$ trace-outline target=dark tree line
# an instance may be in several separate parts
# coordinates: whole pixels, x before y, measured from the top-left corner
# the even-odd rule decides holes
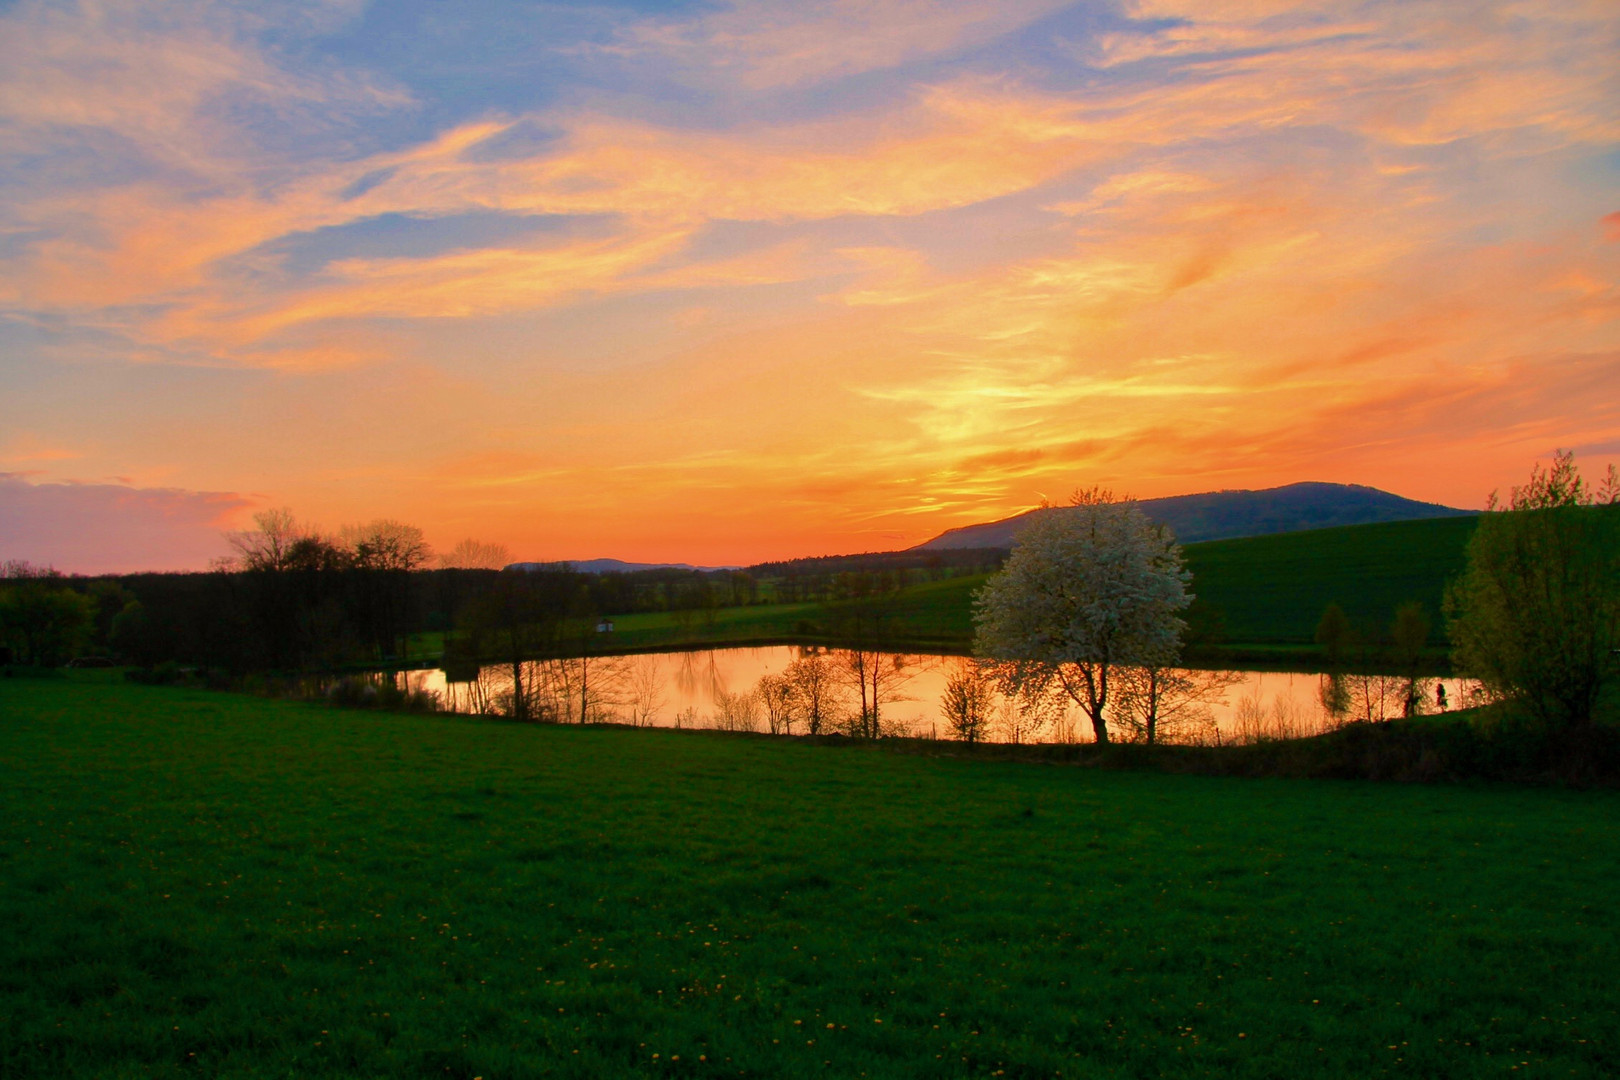
[[[499,604],[527,605],[540,637],[549,639],[600,618],[653,610],[696,617],[720,607],[759,601],[758,580],[745,573],[666,570],[584,575],[561,565],[532,570],[412,569],[364,564],[347,555],[340,547],[316,537],[303,539],[277,552],[275,560],[199,573],[148,573],[95,578],[67,577],[41,570],[36,577],[0,580],[0,641],[9,645],[14,662],[53,666],[84,655],[104,656],[146,668],[168,663],[237,672],[313,670],[408,661],[411,637],[436,631],[469,642],[494,641]],[[503,655],[508,649],[490,644],[488,655]]]
[[[1393,715],[1411,717],[1427,710],[1432,681],[1426,677],[1436,660],[1425,653],[1433,625],[1421,602],[1414,600],[1398,605],[1387,627],[1370,620],[1352,621],[1337,602],[1327,604],[1314,635],[1325,662],[1326,676],[1321,693],[1322,704],[1332,715],[1350,719],[1377,720]]]
[[[285,509],[257,514],[255,529],[227,534],[235,554],[206,573],[150,573],[83,578],[15,564],[0,579],[0,642],[11,662],[55,666],[77,657],[103,657],[144,667],[172,664],[228,671],[305,671],[409,662],[412,638],[432,632],[444,634],[450,663],[481,655],[508,659],[516,647],[530,655],[588,647],[587,642],[560,640],[601,618],[640,612],[668,612],[686,623],[725,607],[774,602],[821,601],[859,612],[914,583],[996,568],[1006,554],[996,550],[884,553],[804,559],[713,571],[670,568],[586,575],[561,564],[498,569],[510,561],[504,548],[465,540],[428,567],[433,556],[418,528],[383,519],[328,535],[304,525]],[[513,630],[510,612],[525,610],[529,629]]]
[[[18,664],[31,667],[56,667],[97,646],[105,647],[120,616],[133,598],[110,582],[73,582],[52,570],[15,560],[0,565],[0,664]]]
[[[818,557],[762,563],[749,568],[750,573],[768,583],[777,602],[834,602],[859,601],[896,592],[911,585],[998,570],[1009,554],[1002,548],[884,552]]]

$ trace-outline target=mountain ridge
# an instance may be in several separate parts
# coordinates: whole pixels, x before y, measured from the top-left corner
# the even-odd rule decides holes
[[[551,562],[519,562],[510,564],[503,569],[514,570],[535,571],[565,565],[580,573],[600,574],[605,573],[628,573],[641,571],[666,569],[705,572],[740,569],[735,566],[701,566],[685,563],[650,563],[630,562],[613,558],[597,558],[586,560],[559,560]]]
[[[1169,527],[1181,543],[1267,535],[1347,525],[1472,515],[1473,511],[1409,499],[1365,485],[1308,481],[1264,489],[1229,489],[1137,501],[1149,518]],[[1043,507],[994,521],[953,528],[907,550],[920,551],[966,548],[1010,548],[1016,536],[1036,515],[1066,511],[1068,507]]]

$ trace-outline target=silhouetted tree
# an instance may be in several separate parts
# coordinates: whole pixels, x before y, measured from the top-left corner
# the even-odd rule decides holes
[[[953,736],[964,742],[973,743],[982,739],[990,722],[995,696],[995,682],[977,662],[963,658],[947,677],[944,693],[941,702],[941,712]]]
[[[797,709],[797,697],[793,683],[783,674],[767,673],[756,683],[755,694],[764,711],[768,730],[772,734],[792,734],[792,727]]]
[[[237,551],[241,567],[248,570],[277,571],[286,569],[294,545],[309,535],[309,530],[298,523],[290,508],[283,507],[261,511],[253,516],[256,529],[226,533],[227,542]]]
[[[630,722],[636,726],[650,726],[665,703],[665,684],[662,672],[662,659],[656,654],[642,654],[628,660],[626,682],[626,703]]]
[[[428,564],[432,552],[420,528],[389,519],[378,519],[364,524],[344,526],[339,535],[339,549],[345,553],[348,565],[356,571],[352,584],[360,611],[354,612],[381,656],[408,654],[408,636],[403,630],[412,596],[410,573]]]
[[[1221,702],[1229,688],[1242,681],[1242,673],[1226,671],[1205,671],[1166,667],[1125,667],[1116,674],[1115,703],[1112,716],[1127,737],[1145,743],[1202,741],[1213,735],[1215,728],[1213,706]]]
[[[1017,745],[1036,741],[1060,720],[1068,706],[1067,696],[1056,681],[1039,677],[1031,678],[1007,669],[1019,667],[1019,663],[1002,663],[990,666],[1002,691],[996,706],[993,721],[993,729],[1003,741]]]
[[[850,718],[850,734],[862,738],[879,738],[888,733],[882,719],[884,706],[903,700],[903,689],[916,673],[908,667],[905,657],[873,647],[859,647],[838,651],[832,665],[835,679],[843,682],[853,692],[853,698],[859,702],[859,711]]]
[[[1325,608],[1315,630],[1314,639],[1323,649],[1325,659],[1330,666],[1336,666],[1342,661],[1345,651],[1350,646],[1352,632],[1350,621],[1340,605],[1331,601]]]
[[[826,656],[820,653],[809,652],[794,659],[784,671],[783,675],[793,688],[796,707],[810,735],[821,735],[837,715],[837,690],[831,664]]]
[[[719,730],[731,732],[754,732],[758,730],[760,704],[754,689],[735,692],[717,690],[714,695],[716,711],[713,717],[713,726]]]
[[[1349,620],[1339,603],[1330,602],[1325,608],[1315,630],[1314,639],[1323,649],[1326,668],[1319,694],[1324,709],[1333,717],[1341,717],[1350,709],[1350,694],[1343,675],[1343,661],[1347,651],[1356,643],[1356,636]]]
[[[1402,678],[1402,713],[1408,717],[1418,714],[1427,695],[1427,688],[1421,674],[1422,656],[1430,631],[1430,622],[1420,601],[1408,601],[1397,608],[1389,631],[1391,658]]]
[[[411,571],[423,567],[432,558],[432,551],[420,528],[389,519],[378,519],[364,524],[345,526],[340,533],[341,544],[351,553],[354,566],[359,569],[382,571]]]
[[[463,637],[457,644],[477,657],[495,656],[509,669],[512,682],[510,713],[517,720],[536,720],[536,687],[525,680],[527,662],[554,650],[579,584],[577,574],[563,566],[538,571],[508,570],[497,574],[487,589],[464,606],[457,623]]]
[[[449,569],[474,569],[501,570],[512,562],[510,551],[503,544],[482,542],[472,539],[464,539],[438,558],[440,566]]]

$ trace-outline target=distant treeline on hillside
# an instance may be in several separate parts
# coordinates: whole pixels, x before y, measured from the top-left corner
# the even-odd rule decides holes
[[[560,563],[527,570],[363,568],[321,559],[295,560],[280,566],[201,573],[152,573],[73,578],[18,564],[0,578],[0,643],[17,662],[52,664],[87,655],[147,666],[168,662],[234,671],[326,669],[409,660],[409,640],[430,634],[468,636],[498,617],[490,606],[518,604],[533,620],[577,627],[618,616],[665,612],[675,616],[762,604],[853,601],[889,594],[920,583],[993,569],[1004,552],[884,553],[797,560],[738,570],[647,569],[628,572],[582,573]]]
[[[529,572],[453,569],[400,572],[343,570],[243,571],[231,573],[135,575],[113,579],[137,600],[137,616],[124,640],[107,643],[138,664],[173,659],[234,670],[324,668],[408,658],[406,642],[415,635],[464,629],[491,597],[514,579],[526,590],[547,597],[548,617],[589,623],[600,617],[644,611],[695,610],[759,603],[759,582],[743,572],[655,570],[624,574],[581,574],[562,566]]]
[[[47,665],[83,655],[148,666],[168,662],[235,671],[325,669],[406,661],[412,639],[418,654],[483,640],[488,651],[500,625],[536,621],[544,632],[528,637],[534,649],[600,648],[607,639],[565,637],[593,632],[599,619],[625,617],[613,640],[640,647],[775,640],[837,643],[853,611],[898,646],[965,650],[972,644],[972,594],[1006,556],[996,548],[856,554],[764,563],[740,571],[652,570],[588,575],[557,565],[531,571],[366,569],[315,561],[268,569],[78,578],[0,567],[0,644],[17,662]],[[1475,517],[1458,517],[1311,531],[1186,546],[1195,595],[1187,644],[1210,656],[1237,645],[1309,646],[1326,604],[1339,604],[1356,624],[1377,630],[1399,604],[1417,600],[1431,621],[1433,643],[1444,642],[1441,601],[1446,581],[1461,571]],[[714,619],[720,609],[735,609],[733,617]]]
[[[583,622],[632,612],[698,610],[758,603],[759,583],[747,573],[666,570],[590,575],[559,567],[531,573],[465,569],[389,570],[334,566],[316,562],[275,569],[69,577],[15,563],[0,575],[0,644],[16,662],[51,666],[79,656],[103,657],[145,666],[168,662],[238,671],[311,669],[386,662],[405,657],[408,639],[426,633],[454,631],[475,616],[481,604],[511,581],[548,600],[547,617]]]
[[[1009,554],[1004,550],[987,548],[924,552],[915,550],[826,556],[760,563],[748,568],[748,573],[759,581],[768,583],[774,598],[781,602],[857,599],[931,581],[998,570]]]

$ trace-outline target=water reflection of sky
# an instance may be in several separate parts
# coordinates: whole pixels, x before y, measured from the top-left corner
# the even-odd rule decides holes
[[[779,674],[806,651],[794,645],[650,653],[594,658],[592,679],[598,680],[603,717],[629,723],[639,701],[654,726],[713,726],[724,697],[754,690],[765,676]],[[1325,677],[1319,673],[1250,671],[1226,673],[1226,684],[1204,702],[1196,728],[1223,741],[1260,735],[1300,735],[1318,732],[1336,723],[1321,702]],[[940,706],[949,676],[963,662],[960,657],[923,654],[886,654],[884,663],[898,664],[901,674],[893,699],[882,704],[884,722],[920,736],[948,737]],[[412,688],[437,692],[455,711],[483,711],[511,688],[510,667],[495,665],[484,668],[477,683],[447,684],[443,670],[424,670],[404,675]],[[1402,690],[1393,679],[1352,675],[1349,689],[1363,711],[1370,696],[1373,710],[1394,717],[1402,712]],[[1037,731],[1038,741],[1090,741],[1089,721],[1072,705]],[[1438,712],[1437,690],[1443,687],[1448,710],[1466,705],[1470,688],[1466,679],[1425,679],[1422,688],[1422,712]],[[1005,740],[1010,733],[1010,703],[997,699],[989,738]],[[854,711],[859,699],[852,688],[842,692],[844,710]],[[839,652],[822,650],[829,660],[837,661]]]

